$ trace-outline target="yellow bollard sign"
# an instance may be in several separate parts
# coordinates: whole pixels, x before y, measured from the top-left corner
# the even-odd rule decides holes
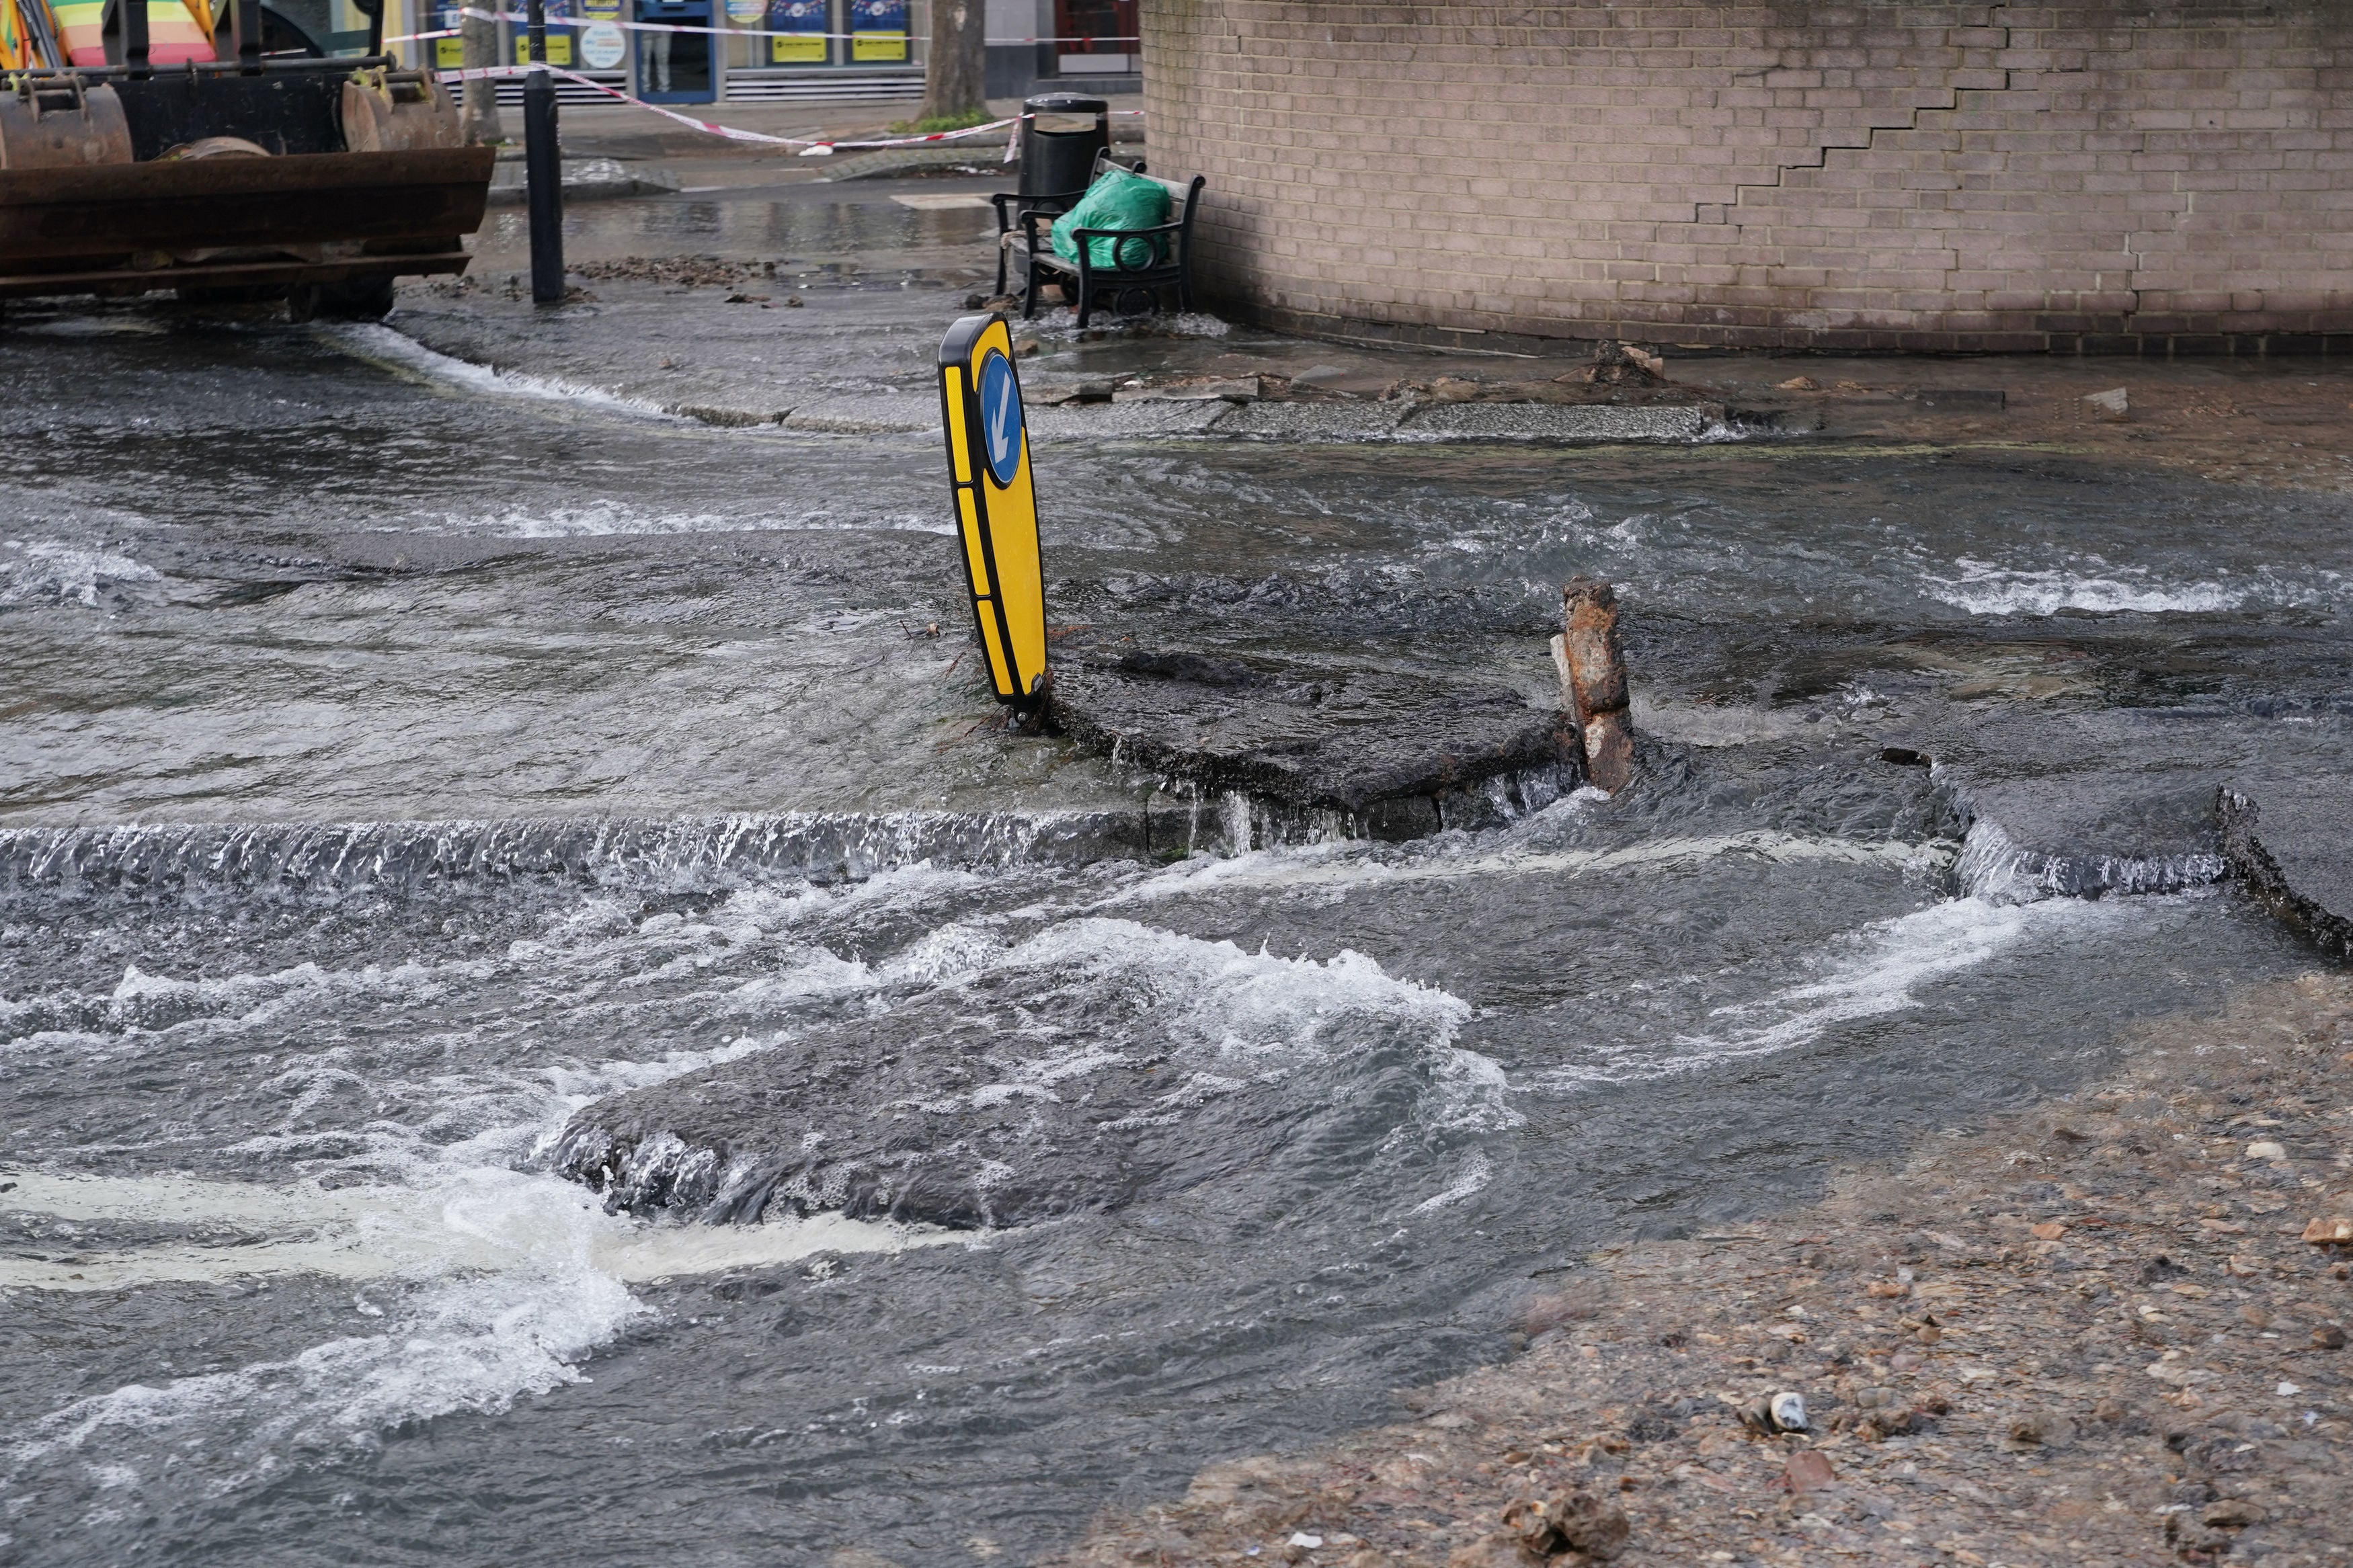
[[[1008,326],[1001,316],[989,312],[959,318],[944,339],[939,354],[944,423],[962,552],[980,637],[997,699],[1026,710],[1041,704],[1048,688],[1044,603],[1038,521],[1021,398]]]

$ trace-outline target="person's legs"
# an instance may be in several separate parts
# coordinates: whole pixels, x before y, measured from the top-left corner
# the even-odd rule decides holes
[[[652,90],[666,93],[671,91],[670,52],[673,35],[666,31],[650,34],[649,39],[649,61],[652,81]]]

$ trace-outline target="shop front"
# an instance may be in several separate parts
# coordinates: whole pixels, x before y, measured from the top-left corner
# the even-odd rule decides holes
[[[922,79],[908,0],[727,0],[724,12],[730,33],[724,40],[724,96],[729,101],[876,100],[899,100],[921,97]]]

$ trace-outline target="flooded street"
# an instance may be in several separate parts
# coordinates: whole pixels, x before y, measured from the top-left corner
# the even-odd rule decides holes
[[[1617,583],[1650,773],[1614,800],[1588,790],[1410,844],[1253,841],[1247,803],[1180,797],[1056,738],[1004,733],[976,664],[936,434],[717,426],[572,374],[495,374],[419,342],[471,330],[468,299],[417,290],[384,327],[306,327],[164,305],[12,304],[0,340],[0,1019],[8,1143],[0,1176],[0,1560],[28,1564],[754,1563],[1027,1562],[1225,1457],[1301,1446],[1392,1416],[1393,1392],[1503,1358],[1512,1302],[1612,1237],[1690,1235],[1814,1196],[1831,1172],[2075,1088],[2113,1064],[2126,1027],[2308,970],[2314,955],[2221,879],[2213,793],[2346,765],[2353,506],[2341,492],[2228,484],[2057,450],[1788,437],[1632,447],[1037,436],[1050,616],[1074,650],[1134,645],[1500,682],[1549,709],[1564,579]],[[776,310],[620,278],[565,313],[566,350],[716,377],[749,373],[650,331],[660,310],[726,325],[764,375],[831,396],[932,396],[932,354],[976,276],[987,212],[795,196],[614,204],[575,215],[575,260],[711,249],[776,261]],[[975,1229],[825,1211],[721,1226],[617,1214],[553,1168],[557,1137],[583,1105],[760,1052],[807,1062],[799,1114],[818,1144],[874,1123],[1048,1215]],[[1025,378],[1245,357],[1370,359],[1236,328],[1219,338],[1048,340]],[[1113,1100],[1127,1109],[1074,1139],[1043,1109]],[[1138,857],[1127,825],[1157,813],[1185,842]]]

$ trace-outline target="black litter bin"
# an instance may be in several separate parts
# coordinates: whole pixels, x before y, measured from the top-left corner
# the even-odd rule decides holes
[[[998,219],[999,247],[997,294],[1004,295],[1007,282],[1007,258],[1004,237],[1018,226],[1021,211],[1033,211],[1049,217],[1059,216],[1078,202],[1090,184],[1098,156],[1110,151],[1109,105],[1103,99],[1057,93],[1025,100],[1020,134],[1020,163],[1018,191],[991,195]],[[1047,129],[1039,123],[1044,118],[1077,119],[1092,116],[1092,125],[1065,129]]]

